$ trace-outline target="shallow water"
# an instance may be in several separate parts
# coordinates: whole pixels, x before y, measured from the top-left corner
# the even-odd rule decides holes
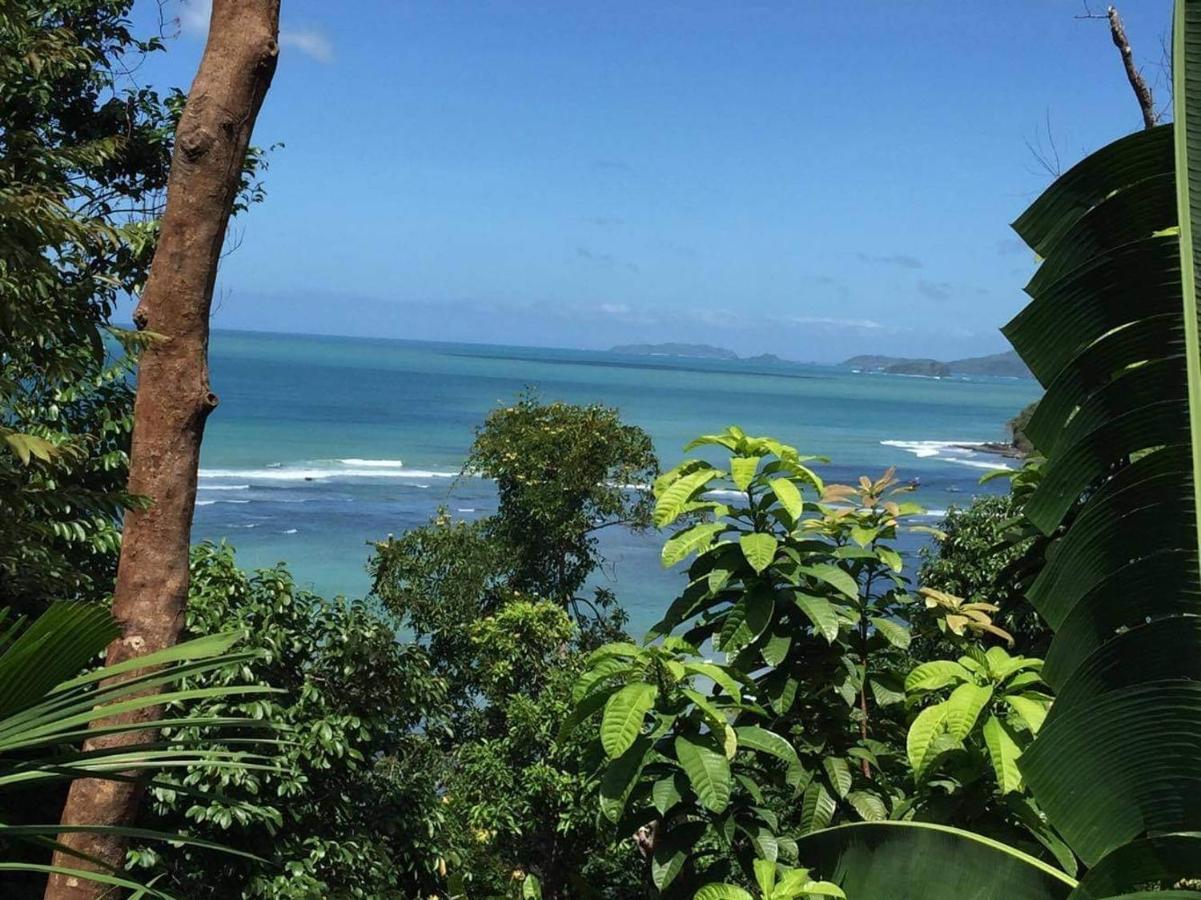
[[[489,483],[457,475],[476,427],[496,404],[507,404],[525,387],[537,387],[544,399],[610,404],[651,434],[665,468],[680,460],[682,446],[697,435],[736,424],[753,434],[769,434],[832,461],[820,469],[827,480],[842,481],[897,465],[900,478],[921,480],[917,497],[935,517],[953,503],[963,505],[975,494],[1004,488],[978,486],[980,474],[1006,461],[959,445],[1004,439],[1004,422],[1038,394],[1035,382],[1018,379],[935,379],[855,373],[834,367],[806,366],[780,370],[731,361],[621,356],[598,352],[216,331],[211,346],[212,383],[222,400],[206,431],[193,539],[229,539],[245,567],[287,561],[298,581],[324,594],[363,595],[370,585],[365,569],[370,542],[426,522],[441,504],[463,519],[486,515],[496,507]],[[680,576],[658,566],[661,535],[635,535],[613,529],[601,533],[608,564],[596,579],[617,591],[637,632],[653,623],[678,589]],[[915,538],[903,542],[908,555],[918,546]]]

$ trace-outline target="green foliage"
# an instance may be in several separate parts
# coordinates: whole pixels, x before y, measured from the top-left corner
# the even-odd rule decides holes
[[[436,836],[445,819],[444,805],[437,800],[436,761],[421,728],[435,727],[444,699],[444,684],[432,673],[423,649],[397,642],[396,630],[365,604],[338,599],[328,601],[297,589],[283,567],[243,574],[228,547],[195,547],[185,635],[201,636],[233,630],[247,634],[245,645],[255,656],[189,676],[187,684],[213,694],[178,708],[189,721],[164,730],[164,740],[218,749],[237,746],[238,733],[220,724],[206,724],[213,717],[242,716],[286,730],[290,738],[271,758],[276,770],[221,771],[191,766],[180,775],[161,779],[143,812],[142,825],[240,847],[258,858],[229,857],[197,847],[140,847],[130,852],[132,866],[165,876],[157,884],[166,891],[191,898],[279,898],[411,896],[437,885],[441,847]],[[269,683],[283,693],[243,698],[240,693]]]
[[[549,898],[578,896],[581,880],[605,897],[626,898],[636,891],[639,879],[632,846],[609,849],[609,830],[580,799],[590,793],[586,752],[596,733],[592,727],[573,740],[556,742],[557,731],[571,709],[571,686],[581,668],[581,655],[572,649],[578,633],[570,618],[556,603],[517,599],[469,627],[477,657],[480,718],[474,732],[461,738],[457,734],[443,744],[444,794],[450,827],[452,871],[462,874],[472,896],[504,895],[515,871],[537,877],[542,894]]]
[[[1023,495],[1020,489],[1001,495],[985,495],[975,498],[967,508],[951,508],[940,526],[941,534],[934,543],[919,550],[921,563],[917,576],[919,584],[947,594],[997,607],[991,620],[1013,637],[1019,650],[1036,655],[1044,654],[1051,637],[1050,631],[1026,601],[1023,586],[1033,580],[1042,564],[1041,547],[1036,536],[1027,535],[1022,516]],[[937,646],[919,648],[922,656],[945,655],[951,651],[952,644],[940,641]],[[925,617],[919,616],[918,621],[924,623]]]
[[[131,0],[8,0],[0,5],[0,297],[0,510],[0,596],[23,611],[42,610],[50,597],[99,599],[110,591],[119,543],[117,522],[124,511],[142,504],[125,490],[133,396],[129,377],[139,351],[158,336],[111,327],[118,301],[142,289],[154,250],[174,136],[184,97],[176,91],[164,96],[129,77],[145,57],[164,48],[159,38],[139,39],[130,31]],[[258,173],[266,166],[262,150],[249,152],[236,205],[241,211],[264,196]]]
[[[634,846],[613,847],[609,829],[580,798],[590,791],[588,750],[597,733],[594,725],[561,744],[554,739],[571,708],[571,690],[587,648],[622,635],[623,613],[608,592],[598,590],[591,601],[578,593],[600,561],[594,536],[597,529],[616,525],[645,526],[651,505],[643,487],[658,471],[646,433],[621,423],[613,409],[541,403],[527,394],[511,407],[494,412],[478,432],[468,467],[497,481],[500,509],[492,516],[474,523],[455,522],[442,510],[429,525],[379,543],[370,563],[374,595],[429,651],[433,666],[446,679],[445,730],[429,732],[433,763],[448,817],[443,834],[448,870],[472,896],[506,895],[514,872],[531,873],[548,899],[578,895],[581,878],[614,899],[637,890],[641,872],[631,858]]]
[[[903,753],[905,726],[904,685],[911,635],[906,623],[914,604],[906,591],[900,555],[889,545],[906,517],[921,511],[903,500],[891,472],[853,487],[825,484],[795,449],[770,438],[752,437],[734,428],[693,441],[692,447],[721,447],[731,455],[726,469],[704,459],[689,459],[657,479],[654,517],[661,526],[683,523],[664,545],[664,563],[671,566],[693,554],[688,586],[647,638],[661,643],[608,645],[595,652],[575,689],[576,710],[568,724],[600,714],[600,749],[607,758],[598,772],[602,812],[624,833],[653,824],[656,840],[650,871],[656,887],[683,893],[738,869],[749,876],[754,859],[795,859],[792,837],[842,818],[883,818],[908,814],[910,774]],[[710,642],[728,658],[725,665],[699,660],[698,647]]]
[[[166,181],[171,142],[171,117],[158,93],[120,81],[118,60],[127,64],[162,47],[158,39],[139,40],[128,31],[130,1],[77,0],[67,3],[9,2],[0,7],[0,258],[0,472],[0,591],[8,601],[30,611],[42,608],[48,596],[95,598],[107,592],[119,539],[114,520],[135,501],[124,489],[133,390],[124,381],[133,354],[115,363],[112,355],[138,349],[138,337],[106,328],[121,293],[138,289],[146,275],[154,244],[152,221]]]
[[[496,483],[502,513],[488,521],[489,535],[512,551],[512,571],[509,581],[514,590],[568,604],[576,597],[588,576],[600,563],[595,535],[600,529],[620,525],[636,530],[650,525],[650,500],[645,487],[658,475],[658,465],[649,436],[640,428],[622,423],[616,410],[600,405],[576,406],[558,402],[543,403],[533,393],[526,393],[512,405],[493,411],[478,431],[465,468]]]
[[[1201,251],[1194,234],[1201,195],[1201,152],[1194,120],[1201,119],[1201,2],[1176,0],[1173,45],[1175,123],[1130,135],[1094,153],[1059,178],[1015,223],[1015,229],[1044,261],[1027,289],[1033,300],[1004,331],[1047,391],[1027,425],[1027,435],[1046,460],[1025,485],[1024,514],[1049,540],[1045,563],[1026,595],[1055,633],[1041,675],[1057,692],[1051,711],[1015,763],[1037,803],[1074,853],[1090,868],[1078,885],[1059,874],[1060,887],[1043,879],[1032,861],[1002,866],[996,850],[993,863],[973,863],[978,838],[962,834],[939,839],[940,847],[870,825],[871,836],[825,833],[801,850],[823,855],[824,872],[846,873],[842,885],[863,900],[909,896],[884,883],[866,884],[856,871],[917,873],[911,860],[922,859],[923,898],[959,898],[967,885],[976,897],[1195,897],[1201,862],[1198,724],[1201,720],[1197,662],[1201,657],[1197,573],[1201,484],[1201,361],[1196,274]],[[952,871],[958,884],[933,875]]]
[[[815,881],[809,877],[809,870],[787,867],[772,861],[760,859],[754,862],[755,881],[761,900],[815,900],[822,897],[839,898],[845,900],[846,896],[838,886],[829,882]],[[737,886],[726,884],[710,884],[700,889],[694,896],[694,900],[754,900],[753,894]]]
[[[447,681],[451,716],[456,724],[456,732],[462,735],[465,722],[477,715],[479,708],[476,647],[470,627],[482,617],[499,610],[510,593],[507,587],[509,558],[505,547],[488,536],[487,522],[456,522],[442,509],[428,525],[378,543],[368,565],[373,582],[373,596],[398,617],[411,634],[427,646],[434,670]]]
[[[107,867],[94,872],[45,864],[48,851],[63,848],[55,839],[65,828],[55,821],[37,821],[45,807],[28,797],[80,777],[125,780],[130,769],[139,770],[152,785],[168,778],[163,773],[179,766],[230,777],[274,771],[275,760],[263,752],[271,742],[252,731],[272,726],[225,710],[200,724],[224,727],[239,738],[229,746],[211,746],[202,741],[184,740],[169,748],[164,741],[107,748],[75,749],[85,735],[121,735],[149,726],[175,724],[169,714],[131,725],[101,721],[112,715],[137,712],[163,703],[172,705],[210,701],[215,695],[252,703],[265,700],[273,689],[260,685],[237,685],[215,690],[194,685],[195,680],[217,668],[245,666],[255,659],[253,651],[228,652],[240,635],[237,631],[214,634],[127,662],[82,673],[120,632],[110,614],[99,604],[56,602],[29,626],[6,607],[0,614],[0,850],[8,890],[40,894],[44,874],[64,872],[112,886],[146,890],[153,897],[167,896]],[[125,835],[134,839],[164,841],[233,858],[250,859],[244,849],[234,850],[198,837],[166,831],[83,824],[65,830]]]
[[[910,725],[905,750],[917,784],[915,806],[924,820],[956,822],[1032,852],[1039,848],[1029,845],[1032,837],[1068,874],[1075,874],[1076,859],[1027,793],[1019,760],[1040,730],[1053,701],[1041,678],[1042,660],[1011,655],[998,645],[984,651],[970,644],[958,661],[933,660],[916,665],[904,681],[908,705],[921,708]]]

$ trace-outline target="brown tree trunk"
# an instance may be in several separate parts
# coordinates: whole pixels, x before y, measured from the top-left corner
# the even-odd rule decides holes
[[[133,318],[137,326],[164,336],[146,349],[139,365],[129,478],[131,492],[151,498],[151,508],[126,514],[113,610],[124,634],[108,648],[110,664],[175,645],[183,624],[189,579],[188,562],[201,441],[206,418],[218,402],[209,385],[207,359],[210,308],[218,262],[254,124],[277,64],[279,0],[214,0],[207,43],[177,131],[160,238],[143,295]],[[62,824],[130,825],[135,823],[143,790],[131,783],[82,778],[72,783],[62,817]],[[59,837],[63,843],[119,869],[124,862],[125,842],[110,837],[66,832]],[[91,900],[111,890],[82,879],[52,875],[44,896],[50,900]],[[144,731],[132,736],[102,736],[88,742],[89,748],[123,746],[154,739]],[[78,870],[97,868],[79,857],[59,852],[53,863]],[[148,709],[109,721],[146,722],[159,716],[161,709]]]
[[[1128,80],[1135,95],[1142,114],[1145,128],[1149,129],[1156,126],[1158,119],[1155,109],[1151,90],[1135,64],[1132,49],[1127,38],[1122,21],[1116,8],[1112,5],[1107,8],[1107,17],[1110,27],[1112,40],[1120,53]]]

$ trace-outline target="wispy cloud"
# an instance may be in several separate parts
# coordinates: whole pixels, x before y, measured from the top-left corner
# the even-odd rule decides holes
[[[314,27],[294,29],[282,25],[279,40],[281,46],[293,47],[318,62],[325,64],[334,62],[334,52],[332,43],[324,32]],[[181,31],[188,34],[199,36],[206,35],[211,15],[211,0],[180,0],[178,20]]]
[[[320,63],[327,64],[334,62],[334,53],[331,41],[324,33],[314,28],[305,29],[281,29],[280,38],[280,44],[286,47],[290,46],[295,48]]]
[[[818,325],[849,329],[858,329],[877,330],[891,327],[871,319],[847,319],[824,317],[789,317],[784,321],[799,325]]]
[[[917,283],[917,290],[923,296],[929,299],[937,301],[944,301],[951,298],[953,287],[949,282],[937,282],[925,279],[920,279]]]
[[[864,262],[890,266],[907,269],[921,269],[925,266],[919,258],[904,254],[882,255],[873,255],[860,252],[856,254],[857,258]]]

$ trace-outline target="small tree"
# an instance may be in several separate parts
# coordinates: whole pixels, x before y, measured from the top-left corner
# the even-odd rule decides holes
[[[602,405],[575,406],[560,402],[542,403],[535,394],[525,393],[514,404],[492,412],[478,431],[465,468],[496,482],[501,511],[488,521],[488,533],[513,552],[511,588],[554,601],[578,611],[580,590],[588,576],[602,563],[595,534],[605,528],[622,526],[638,531],[650,526],[651,504],[649,486],[659,472],[651,437],[640,428],[622,423],[616,410]]]

